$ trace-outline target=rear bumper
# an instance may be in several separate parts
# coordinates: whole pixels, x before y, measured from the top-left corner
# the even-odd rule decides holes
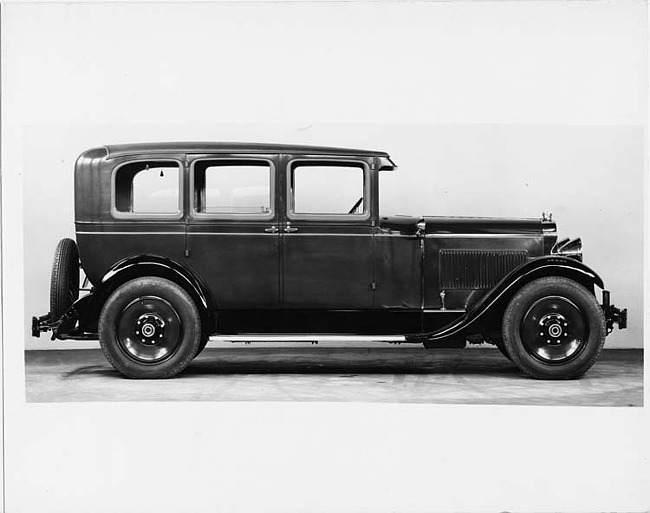
[[[608,334],[612,332],[614,328],[614,324],[617,324],[619,329],[627,329],[627,309],[620,309],[610,303],[610,292],[606,290],[603,290],[603,304],[601,305],[606,321],[607,332]]]
[[[31,328],[32,332],[32,337],[40,338],[41,333],[49,331],[54,330],[56,323],[51,322],[51,314],[49,313],[45,315],[40,317],[32,316],[32,324]]]
[[[51,340],[59,339],[62,340],[97,340],[96,326],[91,327],[92,332],[85,330],[84,316],[82,313],[86,311],[90,295],[78,299],[59,319],[53,319],[51,313],[38,317],[32,317],[31,331],[33,337],[40,338],[41,333],[52,332]]]

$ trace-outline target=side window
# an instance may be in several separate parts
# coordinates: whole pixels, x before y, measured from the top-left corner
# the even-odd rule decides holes
[[[181,170],[178,162],[170,161],[140,161],[122,165],[116,170],[114,178],[114,193],[113,203],[117,213],[141,215],[179,215],[181,211],[180,198],[180,184]]]
[[[217,215],[255,215],[268,216],[272,214],[272,170],[271,165],[268,161],[246,160],[208,160],[196,162],[194,166],[194,211],[200,213]]]
[[[297,215],[308,214],[363,216],[366,212],[365,193],[364,166],[360,163],[354,163],[323,161],[310,161],[308,162],[297,162],[292,165],[290,173],[290,197],[291,213]]]

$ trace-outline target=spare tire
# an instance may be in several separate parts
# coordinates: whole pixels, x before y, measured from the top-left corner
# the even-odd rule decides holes
[[[51,277],[50,296],[50,313],[53,321],[58,320],[70,307],[79,298],[79,257],[77,245],[73,239],[66,238],[59,241],[56,247],[52,269]]]

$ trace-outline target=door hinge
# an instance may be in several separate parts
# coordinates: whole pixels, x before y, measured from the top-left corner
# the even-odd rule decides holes
[[[373,290],[373,291],[377,289],[377,284],[376,282],[372,282],[371,285],[371,290]]]
[[[189,249],[185,249],[185,257],[188,258],[190,257],[190,251]]]

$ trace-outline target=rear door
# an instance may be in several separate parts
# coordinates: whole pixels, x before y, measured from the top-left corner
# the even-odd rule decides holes
[[[286,309],[367,309],[373,307],[373,269],[372,265],[373,241],[370,201],[370,159],[353,157],[287,156],[285,172],[286,196],[283,211],[281,243],[282,248],[283,304]]]
[[[280,304],[280,286],[278,208],[275,191],[276,187],[278,159],[276,155],[256,155],[244,155],[192,156],[188,157],[190,190],[187,235],[188,262],[209,288],[218,308],[225,309],[277,308]]]

